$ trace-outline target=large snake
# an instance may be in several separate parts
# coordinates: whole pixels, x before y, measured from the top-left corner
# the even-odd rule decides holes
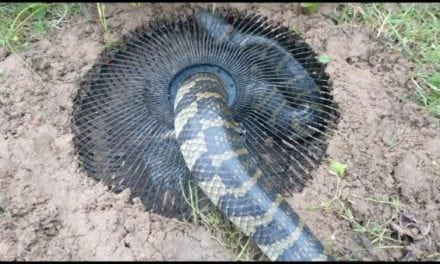
[[[279,189],[288,185],[289,178],[284,171],[294,163],[293,172],[306,172],[323,155],[325,132],[334,122],[335,113],[322,66],[316,63],[312,52],[292,34],[286,41],[293,41],[294,48],[281,44],[290,33],[270,24],[258,16],[231,15],[226,10],[215,15],[201,9],[194,13],[176,18],[165,18],[163,23],[150,26],[150,30],[137,30],[134,36],[125,41],[118,51],[104,55],[101,64],[90,71],[88,78],[75,101],[73,128],[76,134],[75,142],[82,164],[91,176],[103,180],[118,190],[129,187],[146,202],[147,209],[167,215],[179,215],[177,204],[184,194],[176,185],[183,182],[186,188],[188,179],[193,178],[209,199],[237,228],[243,232],[272,260],[328,260],[332,258],[324,254],[322,245],[282,197]],[[278,169],[262,157],[266,151],[285,166]],[[186,207],[182,205],[181,210],[184,215]],[[295,53],[291,50],[302,50]]]
[[[327,260],[327,256],[323,254],[323,248],[321,244],[283,199],[276,189],[259,180],[264,179],[263,172],[252,160],[248,151],[240,140],[239,127],[233,120],[232,115],[227,106],[226,91],[218,78],[211,74],[196,74],[187,79],[178,90],[174,104],[175,116],[175,131],[185,162],[201,188],[214,204],[241,230],[252,239],[271,260]]]

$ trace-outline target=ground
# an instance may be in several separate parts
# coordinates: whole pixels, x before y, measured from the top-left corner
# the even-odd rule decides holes
[[[22,52],[21,56],[42,78],[45,84],[41,84],[14,54],[7,56],[0,52],[1,85],[0,94],[0,260],[233,260],[235,256],[228,250],[220,245],[207,228],[145,212],[139,200],[129,201],[128,190],[117,195],[90,178],[79,168],[72,141],[73,134],[70,127],[72,103],[84,73],[90,69],[103,48],[104,35],[96,15],[92,12],[88,15],[79,15],[73,18],[72,25],[32,44],[32,49]],[[344,202],[358,223],[382,223],[393,218],[393,207],[386,203],[369,201],[397,199],[404,205],[404,211],[414,213],[417,219],[430,225],[430,236],[432,243],[423,256],[437,256],[440,249],[440,144],[439,121],[414,102],[408,83],[413,64],[380,42],[374,33],[359,27],[335,26],[327,14],[335,7],[329,4],[321,6],[317,13],[303,15],[295,4],[232,4],[237,8],[261,13],[299,31],[318,54],[328,54],[330,60],[327,69],[333,85],[333,93],[341,111],[341,116],[336,133],[329,142],[326,160],[336,160],[348,166],[341,181],[339,200]],[[401,260],[405,254],[401,244],[392,248],[382,248],[364,241],[367,234],[356,231],[352,221],[343,218],[344,214],[318,208],[310,211],[310,207],[332,199],[337,191],[337,178],[329,173],[329,161],[324,161],[313,173],[313,178],[301,193],[294,193],[288,201],[326,246],[338,259],[387,260]],[[159,14],[190,4],[146,4],[139,7],[127,4],[106,4],[108,28],[116,39]]]

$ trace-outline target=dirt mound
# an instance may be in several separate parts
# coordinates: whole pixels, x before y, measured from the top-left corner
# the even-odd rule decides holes
[[[86,176],[78,167],[73,147],[70,126],[73,99],[79,87],[79,82],[103,49],[103,32],[92,12],[89,17],[76,17],[72,26],[31,45],[32,49],[21,54],[43,79],[45,86],[36,80],[30,71],[13,54],[0,60],[0,68],[4,70],[0,97],[0,260],[228,260],[234,257],[217,242],[206,229],[145,212],[138,199],[129,202],[127,190],[117,195]],[[408,76],[412,69],[410,63],[378,42],[370,32],[357,28],[337,27],[323,14],[330,11],[336,6],[324,5],[314,15],[301,15],[296,4],[233,4],[238,8],[256,11],[302,32],[307,42],[319,53],[328,54],[331,60],[327,69],[333,83],[335,99],[342,110],[337,133],[330,141],[328,157],[348,164],[347,172],[342,182],[341,198],[350,202],[353,214],[357,217],[378,222],[392,216],[393,211],[388,204],[372,204],[361,198],[398,197],[406,208],[431,225],[432,250],[439,251],[440,225],[439,209],[440,143],[439,122],[408,99],[412,95],[407,86]],[[337,256],[346,259],[351,258],[392,260],[403,258],[401,249],[379,252],[364,251],[356,253],[354,246],[359,244],[358,237],[348,222],[334,214],[318,210],[305,210],[311,205],[331,199],[335,193],[336,179],[328,173],[328,163],[324,162],[314,173],[314,178],[302,192],[295,194],[289,201],[317,236],[334,250]],[[109,30],[117,38],[158,14],[190,4],[150,4],[134,7],[127,4],[107,4]]]

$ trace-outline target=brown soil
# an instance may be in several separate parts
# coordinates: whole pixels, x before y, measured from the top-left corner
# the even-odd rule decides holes
[[[95,12],[74,18],[71,26],[32,44],[32,48],[20,55],[43,77],[45,88],[15,55],[0,56],[0,69],[4,69],[0,91],[0,260],[231,260],[234,256],[216,241],[207,229],[145,212],[139,200],[129,201],[128,190],[116,195],[101,184],[89,178],[78,167],[73,147],[70,120],[73,99],[77,92],[81,78],[92,65],[103,48],[104,35]],[[335,99],[341,108],[341,117],[336,135],[329,142],[328,157],[349,165],[342,181],[342,199],[348,202],[356,219],[380,223],[391,217],[393,211],[389,205],[369,202],[353,195],[367,198],[399,197],[407,210],[416,214],[418,220],[431,223],[430,236],[433,243],[427,252],[438,252],[440,248],[440,146],[439,122],[410,100],[413,95],[408,87],[412,66],[408,61],[392,51],[375,38],[375,34],[360,28],[336,27],[327,16],[337,6],[328,4],[321,6],[316,14],[302,15],[296,4],[232,4],[238,8],[258,12],[302,32],[307,42],[319,53],[327,53],[331,59],[327,69],[333,82]],[[328,163],[324,162],[313,174],[314,178],[302,191],[288,200],[317,236],[340,258],[401,260],[404,252],[399,249],[382,251],[370,250],[357,252],[356,247],[362,239],[349,223],[336,214],[318,210],[306,210],[306,207],[331,199],[335,193],[336,178],[328,173]],[[136,7],[125,4],[106,4],[109,29],[116,38],[157,15],[187,4],[146,4]]]

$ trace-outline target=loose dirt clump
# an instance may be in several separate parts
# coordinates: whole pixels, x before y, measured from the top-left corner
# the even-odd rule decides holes
[[[104,34],[95,13],[74,18],[73,25],[33,44],[31,49],[21,54],[25,60],[44,80],[44,87],[15,55],[0,56],[0,67],[4,73],[1,77],[0,100],[0,260],[230,260],[234,257],[215,240],[207,229],[145,212],[138,198],[130,202],[128,190],[115,195],[103,185],[89,178],[78,167],[72,142],[73,134],[70,128],[72,103],[84,73],[89,70],[103,48]],[[326,15],[334,9],[336,5],[324,5],[314,14],[303,14],[296,4],[230,4],[235,7],[261,13],[299,31],[314,50],[331,58],[327,70],[333,83],[334,96],[341,110],[341,116],[337,131],[329,143],[328,158],[347,164],[347,170],[341,182],[341,200],[347,201],[356,219],[379,223],[393,217],[393,208],[383,203],[371,203],[367,199],[386,199],[395,197],[419,220],[430,224],[429,236],[432,242],[427,252],[438,252],[440,248],[440,181],[440,137],[438,120],[428,114],[410,99],[413,95],[409,88],[408,77],[412,69],[411,63],[382,44],[375,38],[373,33],[360,28],[336,27]],[[332,198],[336,190],[336,179],[328,171],[328,162],[324,162],[313,173],[313,178],[301,193],[296,193],[288,200],[317,236],[341,259],[361,259],[402,260],[406,251],[401,249],[379,250],[365,246],[365,237],[354,231],[350,222],[333,213],[322,210],[306,210],[311,206]],[[159,14],[191,4],[147,4],[136,7],[125,4],[107,4],[107,19],[110,32],[117,38]],[[355,250],[357,245],[368,248],[360,251]]]

